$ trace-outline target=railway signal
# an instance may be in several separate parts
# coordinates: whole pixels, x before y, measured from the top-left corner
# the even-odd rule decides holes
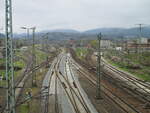
[[[101,95],[101,41],[102,35],[100,32],[97,37],[98,37],[98,48],[97,61],[97,90],[96,94],[97,92],[96,97],[97,99],[101,99],[102,98]]]
[[[15,106],[15,94],[14,79],[14,72],[13,57],[13,47],[12,40],[13,36],[12,27],[12,0],[5,0],[5,10],[6,16],[5,14],[6,18],[5,16],[6,26],[5,25],[6,29],[5,27],[6,31],[6,46],[5,44],[6,48],[6,73],[7,89],[7,103],[6,112],[9,113],[16,113]]]

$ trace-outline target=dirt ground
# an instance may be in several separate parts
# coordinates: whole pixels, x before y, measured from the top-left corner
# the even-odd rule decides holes
[[[26,102],[18,107],[17,108],[17,113],[24,113],[28,112],[33,113],[40,113],[41,110],[40,107],[41,109],[40,105],[41,107],[40,101],[41,103],[40,96],[40,91],[43,79],[44,79],[44,75],[46,74],[47,70],[44,66],[43,68],[42,68],[35,73],[37,73],[36,77],[37,75],[37,82],[36,80],[37,87],[32,87],[32,81],[31,77],[29,78],[25,85],[25,87],[22,93],[22,94],[18,100],[18,102],[19,102],[25,99],[26,95],[26,92],[31,91],[32,95],[37,95],[37,98],[39,94],[39,98],[33,99]]]
[[[107,96],[106,97],[102,91],[101,95],[102,93],[102,99],[98,100],[96,98],[96,87],[94,86],[86,79],[81,75],[79,77],[79,81],[82,87],[87,94],[92,103],[95,107],[99,113],[123,113],[125,112],[117,107],[119,106],[116,106],[116,104],[110,100]]]
[[[27,92],[30,91],[33,97],[37,97],[36,98],[32,98],[28,101],[18,107],[17,107],[16,111],[17,109],[17,113],[41,113],[41,91],[43,80],[49,68],[50,67],[43,66],[43,67],[36,71],[36,87],[32,87],[32,77],[30,76],[27,81],[25,85],[25,87],[22,92],[20,98],[19,96],[18,102],[20,102],[25,99],[26,95]],[[51,63],[55,57],[53,57],[49,62]]]
[[[79,80],[83,88],[88,95],[89,99],[91,100],[93,104],[100,113],[124,113],[124,111],[108,97],[102,92],[102,95],[103,99],[99,101],[98,102],[95,98],[96,94],[96,87],[91,84],[84,76],[80,75],[79,78]],[[125,97],[126,101],[127,101],[132,105],[137,107],[134,107],[141,111],[141,113],[149,113],[149,111],[148,109],[144,109],[143,106],[144,105],[140,100],[135,97],[135,98],[128,93],[129,92],[125,90],[127,89],[122,89],[122,87],[119,87],[117,83],[117,81],[111,79],[106,77],[107,76],[103,76],[102,80],[103,84],[109,88],[112,92],[120,96],[121,97]],[[80,64],[84,67],[88,69],[88,65],[91,65],[95,66],[96,64],[91,60],[90,55],[86,57],[86,61],[82,61],[77,58],[76,57],[72,52],[72,54],[73,58]],[[90,75],[92,76],[96,76],[94,72],[93,74],[91,71]]]

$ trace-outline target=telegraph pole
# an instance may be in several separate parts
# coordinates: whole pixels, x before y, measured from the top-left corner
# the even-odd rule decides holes
[[[32,67],[33,71],[32,72],[32,86],[36,86],[37,85],[36,82],[36,71],[34,69],[36,66],[36,60],[35,47],[35,33],[36,27],[32,27],[34,28],[29,28],[33,30],[32,44],[32,62],[33,60]]]
[[[101,99],[102,98],[101,95],[101,42],[102,34],[100,34],[102,33],[98,34],[97,38],[98,36],[98,40],[99,44],[98,42],[98,48],[97,61],[98,62],[97,65],[97,93],[96,97],[97,99]]]
[[[14,79],[14,72],[13,57],[13,51],[12,40],[13,36],[12,25],[12,0],[5,0],[5,10],[6,16],[5,14],[6,18],[5,16],[6,22],[6,46],[5,44],[6,48],[6,73],[7,89],[7,107],[6,112],[9,113],[16,113],[15,108],[15,94]]]

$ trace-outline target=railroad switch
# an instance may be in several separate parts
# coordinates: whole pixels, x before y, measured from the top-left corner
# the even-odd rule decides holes
[[[62,84],[65,89],[67,88],[67,87],[63,81]]]
[[[54,71],[52,71],[52,76],[54,73]]]
[[[77,86],[75,82],[73,82],[74,87],[77,88]]]
[[[58,72],[62,75],[61,71]]]
[[[100,96],[95,96],[95,99],[98,100],[98,101],[104,99]]]

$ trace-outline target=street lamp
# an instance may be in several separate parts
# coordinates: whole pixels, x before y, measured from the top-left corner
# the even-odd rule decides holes
[[[35,33],[36,27],[29,28],[32,30],[33,33],[32,36],[32,61],[33,61],[32,65],[32,69],[36,67],[36,60],[35,47]],[[32,72],[32,86],[37,86],[36,81],[36,73],[34,69]]]
[[[23,27],[20,28],[26,30],[27,34],[26,43],[28,43],[27,39],[29,39],[29,32],[31,28]]]
[[[23,29],[27,30],[27,37],[29,40],[29,31],[32,30],[32,62],[33,60],[32,67],[33,71],[32,72],[32,86],[36,86],[36,71],[35,73],[34,69],[36,66],[36,61],[35,48],[35,33],[36,27],[31,27],[29,28],[25,27],[21,27],[21,29]]]

